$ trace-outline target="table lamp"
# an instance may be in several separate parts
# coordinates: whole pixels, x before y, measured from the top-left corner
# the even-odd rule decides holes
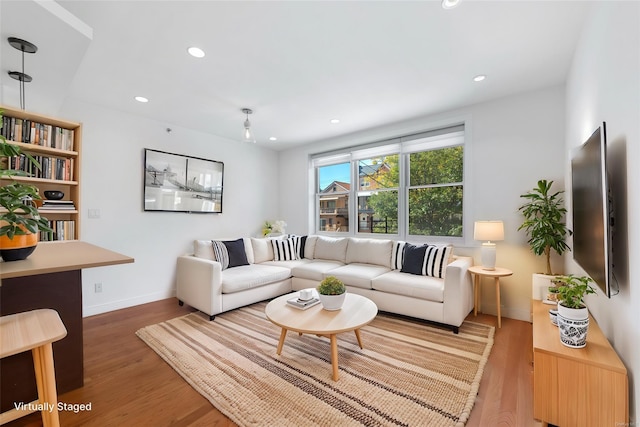
[[[496,245],[491,241],[497,241],[504,240],[504,227],[502,221],[476,221],[474,225],[474,240],[487,241],[482,243],[481,254],[481,260],[482,268],[486,270],[495,270],[496,252]]]

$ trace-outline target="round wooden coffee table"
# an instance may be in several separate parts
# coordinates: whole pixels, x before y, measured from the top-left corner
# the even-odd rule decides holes
[[[360,347],[363,348],[359,329],[372,321],[378,313],[377,305],[365,297],[348,292],[341,310],[332,311],[324,310],[321,303],[304,310],[293,307],[288,304],[287,300],[298,295],[300,293],[292,293],[277,298],[268,303],[265,310],[265,314],[270,321],[282,329],[277,349],[277,355],[281,354],[287,331],[293,331],[301,334],[305,333],[329,337],[331,345],[331,357],[333,373],[333,380],[337,381],[339,377],[338,363],[337,334],[344,332],[354,331]]]

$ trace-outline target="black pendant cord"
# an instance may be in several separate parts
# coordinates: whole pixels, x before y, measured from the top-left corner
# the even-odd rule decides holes
[[[25,81],[24,77],[25,63],[25,53],[23,49],[22,52],[22,78],[20,78],[20,88],[19,86],[20,94],[20,105],[22,110],[26,110],[25,99]]]

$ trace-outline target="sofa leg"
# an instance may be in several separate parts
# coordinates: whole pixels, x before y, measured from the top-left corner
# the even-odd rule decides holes
[[[452,326],[452,330],[454,334],[458,334],[459,332],[459,327],[457,326]]]
[[[183,306],[184,304],[184,302],[180,300],[178,300],[178,302],[179,306]]]
[[[215,315],[210,315],[209,318],[210,321],[213,321],[215,319]]]

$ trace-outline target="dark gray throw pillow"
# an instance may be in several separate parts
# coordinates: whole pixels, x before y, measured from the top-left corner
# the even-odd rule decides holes
[[[232,241],[223,241],[222,243],[226,246],[228,254],[229,261],[228,268],[230,268],[245,265],[249,265],[246,254],[244,242],[242,238]]]

